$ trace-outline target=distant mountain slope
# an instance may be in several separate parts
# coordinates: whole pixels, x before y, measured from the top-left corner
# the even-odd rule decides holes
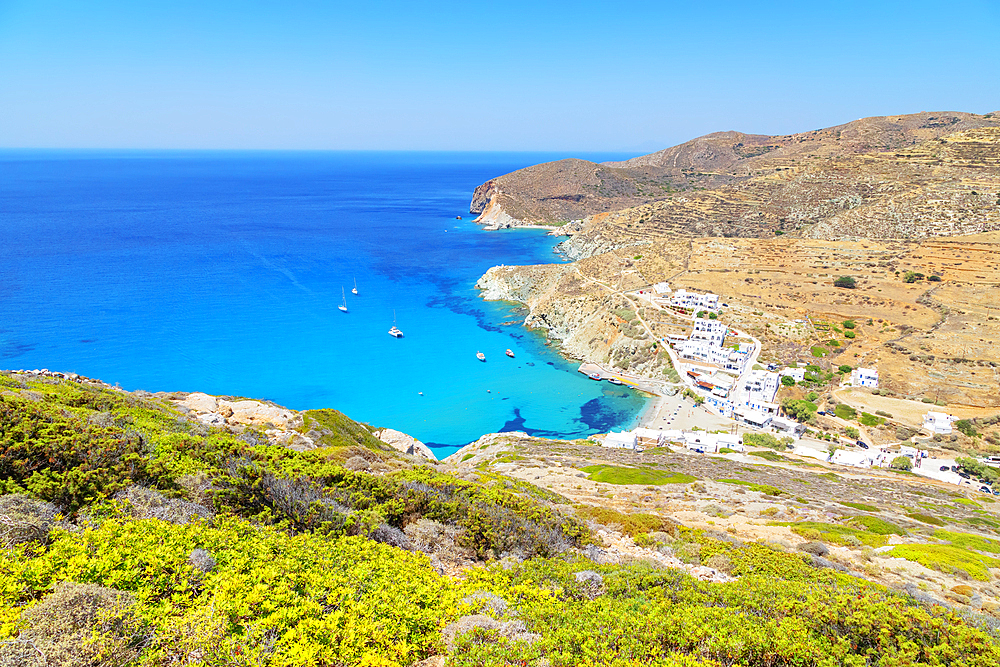
[[[778,232],[820,238],[855,237],[902,238],[988,231],[1000,227],[997,199],[1000,192],[1000,113],[981,115],[957,112],[936,112],[863,119],[835,127],[785,136],[752,135],[736,132],[713,133],[662,151],[624,161],[599,164],[578,160],[565,160],[529,167],[491,180],[476,189],[470,209],[480,221],[500,227],[526,223],[555,225],[594,216],[583,229],[588,245],[621,243],[641,238],[674,235],[768,237]]]

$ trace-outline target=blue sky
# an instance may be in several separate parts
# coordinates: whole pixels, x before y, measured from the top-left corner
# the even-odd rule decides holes
[[[720,129],[775,134],[820,128],[863,117],[930,110],[995,111],[1000,107],[1000,1],[902,2],[520,2],[354,2],[177,0],[169,3],[41,0],[0,2],[0,147],[352,149],[622,151],[647,152]]]

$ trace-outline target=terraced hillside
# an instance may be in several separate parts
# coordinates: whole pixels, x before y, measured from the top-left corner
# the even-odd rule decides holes
[[[499,226],[522,223],[558,225],[575,220],[585,220],[568,250],[579,257],[635,240],[679,236],[769,237],[777,234],[829,239],[850,238],[900,239],[982,232],[1000,227],[1000,116],[947,112],[864,119],[829,129],[776,137],[728,132],[711,134],[672,148],[623,162],[599,164],[568,160],[538,165],[493,179],[477,188],[470,209],[481,221]]]
[[[879,368],[882,388],[908,398],[945,402],[953,406],[1000,406],[1000,308],[994,299],[1000,280],[1000,231],[982,235],[914,241],[831,241],[784,236],[768,239],[714,238],[655,240],[560,265],[492,268],[480,282],[488,297],[519,301],[528,305],[527,325],[544,329],[570,356],[610,364],[645,375],[660,376],[670,363],[653,343],[665,335],[689,332],[690,325],[638,299],[634,292],[666,279],[672,287],[714,292],[727,304],[720,319],[763,340],[764,361],[815,363],[827,368],[869,366]],[[851,276],[857,281],[854,290],[834,286],[838,276]],[[653,337],[627,320],[637,314],[650,326]],[[841,322],[850,320],[856,326],[846,334]]]

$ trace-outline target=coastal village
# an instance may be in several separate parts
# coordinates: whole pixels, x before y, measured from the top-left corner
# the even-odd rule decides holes
[[[689,335],[672,334],[659,339],[679,375],[680,383],[653,382],[590,363],[581,364],[580,371],[595,380],[629,385],[657,396],[650,408],[640,419],[640,425],[630,430],[606,434],[601,440],[602,447],[638,450],[665,447],[704,454],[739,455],[746,451],[744,440],[760,442],[754,434],[769,434],[795,456],[850,468],[902,468],[918,475],[1000,497],[1000,486],[960,471],[955,457],[930,456],[928,450],[934,448],[933,438],[952,434],[956,416],[929,409],[923,416],[920,432],[911,440],[875,443],[859,424],[812,405],[815,416],[839,432],[833,440],[818,438],[815,430],[789,415],[777,399],[779,389],[805,382],[807,364],[779,368],[777,364],[758,365],[762,341],[724,323],[720,318],[726,307],[718,295],[671,288],[667,282],[658,282],[649,289],[638,289],[628,294],[649,308],[691,322]],[[879,389],[878,369],[858,367],[842,369],[840,388]],[[982,457],[983,465],[1000,468],[999,457]],[[684,407],[687,416],[678,417]]]

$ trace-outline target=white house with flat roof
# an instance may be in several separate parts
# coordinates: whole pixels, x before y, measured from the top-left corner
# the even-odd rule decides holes
[[[787,376],[793,378],[797,383],[804,381],[804,377],[806,370],[805,368],[797,368],[789,367],[779,371],[779,378]]]
[[[923,427],[934,434],[950,434],[952,431],[952,423],[957,419],[945,413],[930,411],[924,415],[923,423]]]
[[[636,449],[638,443],[638,439],[636,433],[623,431],[619,433],[611,432],[606,435],[602,442],[602,446],[611,448]]]
[[[701,318],[694,319],[692,333],[690,337],[693,340],[703,340],[708,342],[717,347],[722,347],[728,331],[728,326],[721,321]]]
[[[780,383],[778,374],[762,370],[752,370],[746,376],[743,389],[745,405],[753,407],[758,410],[763,410],[763,405],[768,404],[768,411],[771,411],[770,405],[772,405]]]
[[[718,295],[710,293],[701,294],[688,291],[682,288],[673,292],[670,300],[670,304],[675,307],[694,310],[703,309],[715,311],[718,310],[719,300]]]
[[[667,282],[659,282],[652,287],[657,295],[670,294],[671,290]]]
[[[829,461],[832,463],[845,466],[864,468],[871,467],[873,463],[872,456],[866,451],[858,451],[854,450],[838,449],[833,454]]]
[[[854,387],[861,387],[878,388],[879,381],[877,369],[863,368],[857,368],[851,371],[850,385]]]

